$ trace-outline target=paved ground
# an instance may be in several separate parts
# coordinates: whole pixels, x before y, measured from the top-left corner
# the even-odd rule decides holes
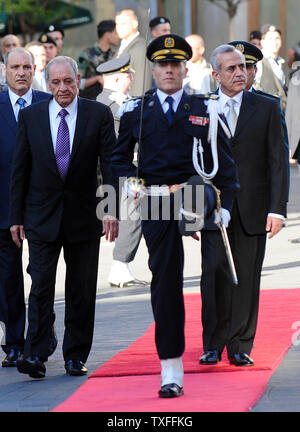
[[[146,330],[152,321],[152,315],[148,288],[114,289],[108,285],[107,280],[111,262],[113,245],[103,242],[100,249],[100,267],[96,311],[96,318],[94,342],[87,365],[90,373],[118,352],[124,349]],[[64,307],[64,268],[63,261],[60,260],[57,278],[57,285],[55,305],[57,331],[59,342],[58,348],[47,364],[47,376],[45,380],[33,380],[24,375],[19,374],[14,368],[8,369],[0,368],[0,412],[46,412],[52,409],[74,392],[88,377],[70,377],[65,374],[61,350],[61,344],[63,333]],[[291,172],[291,191],[289,207],[289,216],[285,227],[278,236],[268,242],[262,277],[262,289],[287,288],[300,288],[300,170],[296,168]],[[264,395],[252,410],[256,412],[300,411],[300,378],[299,369],[300,345],[296,345],[291,348],[280,366],[271,379]],[[185,278],[185,292],[199,292],[200,244],[189,238],[184,240],[186,255]],[[148,255],[143,240],[132,268],[138,278],[150,280],[150,274],[147,264]],[[30,278],[26,275],[25,280],[27,297],[30,285]],[[25,267],[28,259],[26,246],[23,257]]]

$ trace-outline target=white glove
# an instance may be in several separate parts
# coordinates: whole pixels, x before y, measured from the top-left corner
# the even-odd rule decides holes
[[[214,212],[214,223],[219,226],[222,223],[227,228],[229,224],[231,217],[230,213],[227,209],[221,208],[222,209],[218,212],[216,209]]]
[[[127,183],[127,179],[124,183],[123,188],[126,195],[126,196],[130,196],[136,199],[140,199],[144,197],[146,194],[146,188],[142,186],[139,189],[135,190],[131,187],[131,185]]]

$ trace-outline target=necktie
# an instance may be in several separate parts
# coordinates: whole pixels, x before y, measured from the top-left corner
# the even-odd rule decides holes
[[[58,113],[61,118],[58,130],[56,145],[56,160],[59,172],[63,180],[65,179],[67,172],[69,163],[70,155],[70,138],[69,129],[65,117],[68,113],[64,108]]]
[[[174,116],[173,104],[174,100],[171,96],[168,96],[165,100],[165,102],[167,102],[169,106],[169,107],[165,114],[167,118],[169,124],[171,124]]]
[[[19,106],[19,111],[21,110],[25,108],[25,101],[26,103],[25,99],[24,99],[20,97],[17,101],[17,102]],[[18,111],[18,116],[19,114],[19,113]]]
[[[238,118],[234,108],[234,106],[236,102],[234,99],[229,99],[227,102],[228,107],[229,105],[229,110],[226,117],[228,125],[232,134],[232,136],[234,135],[237,122],[237,118]]]

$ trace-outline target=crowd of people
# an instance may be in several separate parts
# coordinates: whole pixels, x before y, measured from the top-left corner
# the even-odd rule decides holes
[[[33,378],[45,378],[46,362],[57,346],[54,303],[57,263],[62,248],[66,265],[65,300],[65,327],[63,350],[66,371],[70,376],[87,374],[86,362],[92,345],[100,236],[115,242],[109,283],[116,287],[150,285],[151,301],[155,323],[155,342],[161,365],[160,397],[171,398],[183,395],[184,373],[182,358],[185,347],[183,285],[184,258],[182,236],[189,235],[200,241],[197,231],[201,231],[201,281],[203,341],[204,352],[200,355],[199,364],[211,365],[220,362],[225,346],[230,363],[238,367],[252,366],[255,362],[250,356],[256,332],[259,301],[260,276],[264,258],[267,233],[270,239],[279,232],[284,222],[288,200],[289,166],[300,161],[298,91],[298,44],[290,52],[290,74],[279,54],[281,46],[281,31],[270,24],[250,33],[249,40],[224,41],[213,52],[209,63],[205,57],[205,44],[202,35],[193,34],[183,37],[172,33],[172,24],[167,17],[154,17],[149,24],[149,42],[140,35],[137,15],[132,9],[123,9],[113,19],[101,21],[97,27],[97,40],[94,45],[83,50],[76,60],[63,55],[64,30],[55,25],[48,26],[38,39],[22,47],[17,35],[7,35],[1,40],[0,150],[0,320],[6,326],[6,343],[2,347],[6,355],[1,367],[14,367]],[[143,234],[148,250],[152,282],[138,280],[129,266],[134,260]],[[184,195],[186,186],[191,186],[194,195],[202,187],[204,203],[203,214],[198,214],[193,204],[190,213],[176,207],[178,194]],[[121,195],[113,211],[99,217],[98,186],[102,184],[112,186]],[[28,304],[28,329],[25,337],[25,309],[22,258],[22,243],[26,236],[29,249],[28,271],[32,281]],[[228,263],[220,227],[227,229],[239,286],[237,290]],[[203,225],[190,230],[178,223],[178,211],[193,221],[203,218]],[[151,216],[154,196],[159,217],[142,218],[141,205],[146,201]],[[199,144],[200,162],[196,164],[192,155]],[[169,218],[162,217],[165,199],[169,206]],[[217,148],[218,158],[216,162],[213,146]]]

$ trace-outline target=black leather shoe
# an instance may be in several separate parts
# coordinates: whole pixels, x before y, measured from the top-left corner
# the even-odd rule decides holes
[[[20,373],[27,374],[32,378],[44,378],[46,374],[46,368],[43,361],[37,356],[29,356],[27,357],[21,357],[21,358],[17,360],[17,368]]]
[[[172,384],[167,384],[161,387],[161,388],[158,393],[160,398],[172,398],[182,396],[184,393],[183,388],[179,386],[175,383],[170,383]]]
[[[253,366],[254,364],[253,360],[250,358],[248,354],[241,352],[242,353],[237,353],[230,357],[229,358],[230,363],[236,366]]]
[[[55,325],[53,324],[51,331],[49,342],[48,351],[48,357],[49,357],[55,352],[57,345],[57,337],[55,329]]]
[[[67,373],[72,376],[79,376],[86,375],[88,371],[88,370],[83,362],[78,360],[70,360],[66,362],[65,363],[65,368]]]
[[[199,363],[205,365],[210,365],[217,364],[221,359],[221,354],[216,350],[208,350],[203,353],[199,359]]]
[[[8,354],[7,354],[5,358],[2,362],[2,367],[16,367],[18,358],[20,358],[21,354],[22,354],[20,350],[13,349],[12,348]]]

